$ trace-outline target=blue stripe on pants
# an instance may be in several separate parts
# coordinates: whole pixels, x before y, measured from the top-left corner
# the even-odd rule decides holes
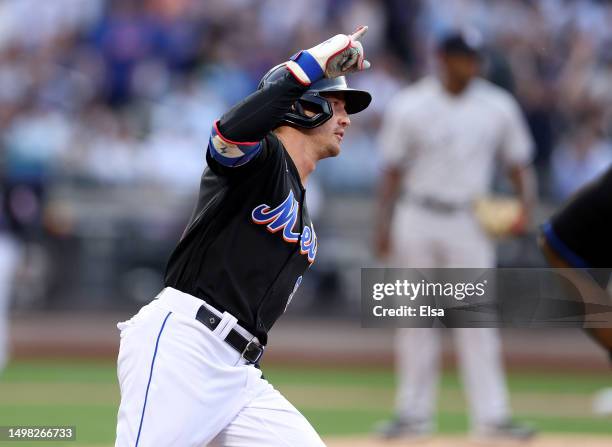
[[[163,322],[157,337],[153,358],[151,364],[149,377],[147,386],[145,396],[138,433],[135,446],[136,447],[138,446],[139,440],[141,433],[142,427],[146,406],[150,384],[151,384],[152,375],[160,338],[165,326],[166,322],[171,314],[173,312],[168,312]]]

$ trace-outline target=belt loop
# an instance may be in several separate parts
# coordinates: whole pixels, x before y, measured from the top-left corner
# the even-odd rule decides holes
[[[214,331],[219,338],[223,340],[227,337],[228,333],[232,330],[237,323],[237,318],[227,312],[224,312],[221,320],[215,331]]]

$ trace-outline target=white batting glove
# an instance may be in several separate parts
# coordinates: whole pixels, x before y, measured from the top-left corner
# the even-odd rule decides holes
[[[358,40],[367,32],[368,26],[361,26],[351,35],[339,34],[314,47],[295,54],[286,64],[287,68],[301,84],[308,85],[325,77],[332,78],[344,75],[351,72],[364,70],[370,67],[370,62],[364,59],[364,50],[362,45]]]

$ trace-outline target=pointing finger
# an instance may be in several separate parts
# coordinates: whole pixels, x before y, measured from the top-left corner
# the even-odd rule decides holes
[[[357,40],[361,38],[367,31],[368,30],[368,26],[361,26],[357,28],[357,29],[354,33],[349,36],[351,39],[352,40]]]

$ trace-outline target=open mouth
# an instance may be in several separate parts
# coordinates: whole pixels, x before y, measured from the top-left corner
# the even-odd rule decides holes
[[[338,140],[341,141],[343,140],[344,133],[342,132],[335,132],[336,137],[338,137]]]

